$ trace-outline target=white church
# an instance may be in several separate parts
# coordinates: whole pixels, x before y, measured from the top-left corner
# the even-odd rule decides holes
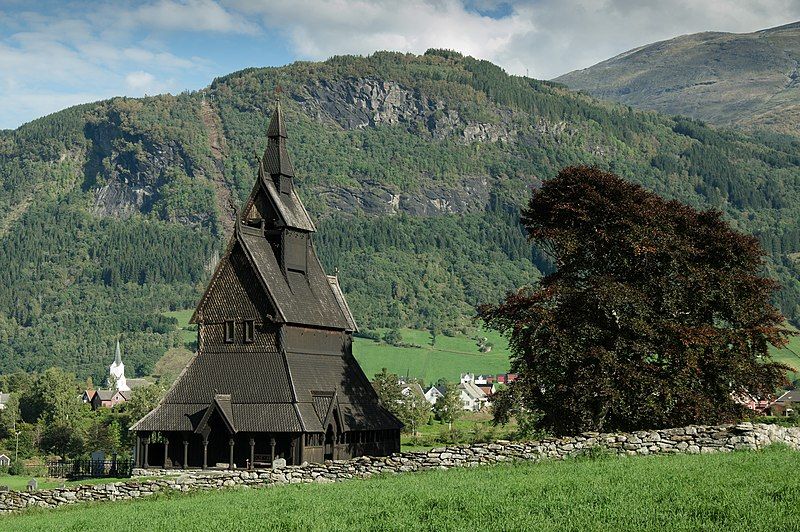
[[[115,389],[123,392],[130,391],[125,375],[125,367],[121,357],[121,352],[119,340],[117,340],[116,345],[115,359],[109,368],[109,375],[108,380],[109,388]]]

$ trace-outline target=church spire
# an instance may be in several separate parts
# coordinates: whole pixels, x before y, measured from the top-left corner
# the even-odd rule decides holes
[[[293,168],[286,149],[286,140],[287,136],[280,102],[278,100],[267,130],[268,140],[267,148],[264,153],[263,162],[265,172],[270,175],[281,193],[290,194],[293,185],[292,180],[294,173]]]
[[[119,340],[116,341],[115,363],[118,366],[122,364],[121,356],[121,352]]]

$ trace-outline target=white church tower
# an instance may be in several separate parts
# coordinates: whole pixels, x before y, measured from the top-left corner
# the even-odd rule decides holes
[[[119,341],[117,339],[116,348],[115,359],[109,368],[109,384],[119,391],[129,391],[130,389],[127,384],[124,372],[124,365],[121,359],[121,353]]]

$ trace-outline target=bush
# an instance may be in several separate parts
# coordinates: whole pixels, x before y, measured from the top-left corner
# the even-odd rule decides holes
[[[8,474],[10,475],[19,476],[25,474],[26,470],[25,464],[20,460],[13,460],[8,468]]]

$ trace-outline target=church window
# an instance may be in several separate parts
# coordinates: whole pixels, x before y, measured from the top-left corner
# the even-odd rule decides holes
[[[254,342],[254,324],[255,324],[254,320],[246,320],[244,323],[244,343],[250,343]]]
[[[235,338],[235,322],[231,320],[227,320],[229,321],[225,321],[224,328],[224,339],[225,343],[233,343]]]

